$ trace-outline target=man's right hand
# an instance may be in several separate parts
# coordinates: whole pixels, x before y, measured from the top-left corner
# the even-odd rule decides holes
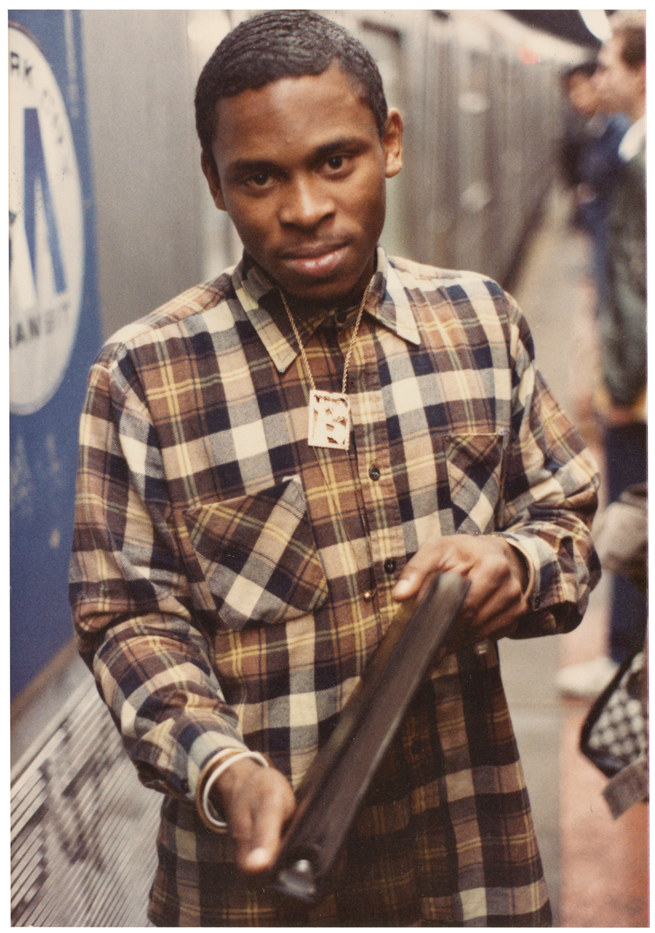
[[[245,872],[254,873],[266,870],[273,866],[280,850],[283,827],[295,811],[296,799],[291,785],[281,772],[271,767],[267,768],[248,758],[235,762],[220,775],[212,792],[225,815],[230,833],[237,845],[237,865]]]

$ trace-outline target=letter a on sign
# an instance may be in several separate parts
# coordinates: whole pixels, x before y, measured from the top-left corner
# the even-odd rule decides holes
[[[64,270],[62,262],[57,226],[47,173],[39,122],[39,116],[37,108],[25,107],[24,115],[24,222],[33,273],[36,280],[36,213],[39,206],[43,211],[47,232],[47,240],[57,295],[63,293],[66,289]]]

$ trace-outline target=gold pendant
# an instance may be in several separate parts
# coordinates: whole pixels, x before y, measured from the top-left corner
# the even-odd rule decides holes
[[[345,450],[349,448],[350,432],[350,404],[347,395],[336,393],[322,392],[312,389],[310,393],[308,442],[310,446]]]

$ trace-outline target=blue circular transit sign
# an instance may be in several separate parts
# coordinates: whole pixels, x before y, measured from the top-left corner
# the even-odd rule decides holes
[[[85,246],[82,190],[73,136],[64,100],[50,65],[33,39],[21,29],[13,26],[9,30],[9,122],[10,400],[12,414],[27,415],[40,410],[55,394],[66,372],[75,341],[83,295]]]

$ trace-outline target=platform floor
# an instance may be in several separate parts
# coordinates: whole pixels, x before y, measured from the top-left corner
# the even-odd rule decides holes
[[[649,923],[648,832],[648,804],[637,804],[615,822],[601,794],[606,778],[577,751],[580,729],[591,701],[560,698],[554,682],[558,667],[594,658],[604,652],[607,636],[607,583],[603,580],[595,592],[580,628],[568,635],[525,642],[504,641],[501,645],[503,676],[520,746],[557,927],[647,927]],[[589,444],[602,470],[603,447],[591,411],[589,396],[594,356],[594,317],[595,295],[590,274],[589,246],[584,236],[569,226],[569,202],[561,191],[553,191],[511,289],[526,314],[532,328],[539,365],[549,385]]]

